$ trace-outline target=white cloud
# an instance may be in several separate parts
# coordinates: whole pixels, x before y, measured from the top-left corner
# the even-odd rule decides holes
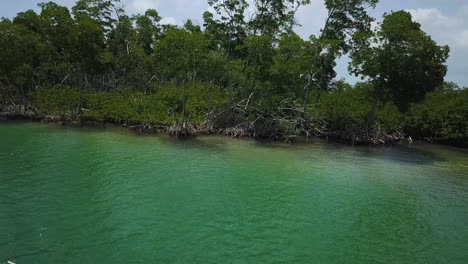
[[[151,9],[156,9],[156,10],[160,8],[160,1],[158,0],[125,0],[124,3],[129,11],[133,13],[144,13],[146,10]]]
[[[456,38],[456,42],[458,45],[459,46],[464,48],[468,48],[468,30],[463,30]]]
[[[414,20],[425,25],[435,29],[435,28],[440,29],[450,29],[459,26],[463,24],[463,20],[459,17],[455,16],[450,17],[443,14],[439,9],[435,8],[426,8],[428,9],[421,8],[416,9],[408,9],[407,11],[412,14]]]
[[[312,1],[310,5],[300,8],[296,15],[297,22],[302,26],[296,29],[297,33],[303,38],[308,39],[310,35],[314,34],[316,35],[320,33],[320,30],[324,25],[327,15],[327,10],[324,3],[324,0],[316,0]]]
[[[466,17],[468,16],[468,5],[466,5],[459,9],[458,14],[459,16]]]
[[[465,39],[468,26],[468,17],[463,15],[464,11],[462,10],[468,10],[468,6],[463,8],[456,14],[450,16],[443,14],[440,10],[435,8],[423,9],[412,9],[406,10],[413,15],[413,19],[421,24],[423,30],[432,36],[437,42],[441,42],[455,47],[460,44],[464,45],[462,40]]]
[[[172,17],[166,17],[161,19],[161,24],[167,24],[176,25],[180,25],[183,24],[179,22],[176,18]]]
[[[166,24],[182,25],[186,20],[191,19],[196,24],[201,24],[200,22],[203,14],[209,7],[206,0],[121,0],[126,10],[130,14],[143,13],[149,8],[156,9],[163,18],[161,23]]]

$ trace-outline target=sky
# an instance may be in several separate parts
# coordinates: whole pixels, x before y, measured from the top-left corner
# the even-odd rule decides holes
[[[422,25],[422,29],[430,35],[440,45],[449,45],[451,49],[450,57],[448,61],[448,73],[445,80],[455,82],[462,86],[468,86],[468,0],[381,0],[375,10],[370,11],[371,15],[381,22],[383,13],[405,9],[413,15],[414,19]],[[142,13],[149,8],[155,8],[163,18],[163,23],[182,25],[188,18],[200,25],[203,23],[202,16],[203,12],[210,10],[206,0],[121,0],[128,14]],[[301,8],[297,14],[297,20],[302,26],[296,30],[303,38],[307,38],[312,34],[317,34],[325,21],[326,11],[323,0],[312,0],[311,5]],[[37,4],[44,0],[0,0],[0,17],[12,18],[19,12],[29,9],[37,9]],[[343,78],[352,83],[360,80],[348,74],[347,69],[348,61],[345,57],[339,60],[337,68],[338,78]],[[75,0],[55,0],[56,3],[70,7],[74,5]]]

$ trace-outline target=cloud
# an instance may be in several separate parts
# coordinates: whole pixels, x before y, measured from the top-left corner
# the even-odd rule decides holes
[[[468,26],[468,16],[464,15],[465,12],[468,13],[468,6],[462,8],[459,12],[451,16],[443,14],[439,9],[434,8],[422,9],[408,9],[407,11],[411,13],[413,17],[413,19],[421,24],[423,30],[432,36],[436,41],[444,43],[454,47],[461,45],[465,47],[466,34]]]
[[[186,20],[191,19],[196,24],[202,24],[201,21],[202,15],[209,7],[209,6],[206,0],[122,0],[122,3],[129,14],[143,13],[149,8],[156,9],[163,18],[163,24],[167,24],[182,25]]]
[[[156,9],[156,10],[160,8],[160,1],[158,0],[124,0],[124,4],[130,12],[135,13],[143,13],[147,10],[150,9]]]
[[[296,18],[297,22],[302,26],[296,28],[297,33],[304,39],[308,39],[310,35],[314,34],[317,35],[320,33],[320,29],[324,26],[327,15],[327,10],[323,0],[312,1],[310,5],[301,7],[296,14]]]
[[[468,48],[468,30],[463,30],[456,38],[456,42],[458,45],[459,46],[464,48]]]
[[[180,25],[183,24],[176,19],[177,18],[171,17],[166,17],[161,19],[161,24],[167,24],[176,25]]]
[[[425,25],[426,27],[430,26],[433,29],[451,29],[455,27],[463,25],[463,19],[457,16],[451,17],[444,15],[439,9],[435,8],[426,8],[428,9],[421,8],[416,9],[408,9],[407,11],[412,14],[414,20]]]

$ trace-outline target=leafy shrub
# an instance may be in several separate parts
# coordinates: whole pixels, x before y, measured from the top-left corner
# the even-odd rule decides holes
[[[329,92],[322,95],[318,110],[325,120],[328,125],[328,129],[331,131],[343,131],[358,128],[364,126],[371,110],[371,104],[368,99],[368,92],[363,89],[348,89],[343,91],[333,92]]]
[[[40,89],[34,92],[32,96],[32,101],[37,108],[43,113],[51,115],[72,115],[77,113],[79,109],[80,99],[80,94],[79,90],[71,87],[58,85]]]
[[[399,111],[397,107],[392,101],[388,103],[379,105],[376,116],[379,123],[386,131],[387,133],[391,133],[400,132],[403,127],[405,122],[404,115]]]
[[[468,89],[462,90],[454,90],[438,91],[427,94],[424,101],[418,104],[414,104],[410,109],[406,123],[406,132],[415,137],[421,138],[425,137],[461,139],[468,138]]]

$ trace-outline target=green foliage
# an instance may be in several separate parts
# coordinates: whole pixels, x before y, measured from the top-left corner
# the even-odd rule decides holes
[[[468,88],[461,90],[436,91],[428,94],[424,100],[419,104],[412,105],[409,112],[407,120],[406,129],[409,134],[419,138],[428,137],[447,139],[464,139],[468,138]]]
[[[161,32],[161,28],[159,23],[161,19],[158,12],[154,9],[150,9],[145,12],[145,15],[137,15],[135,19],[136,21],[136,27],[138,39],[138,43],[148,55],[152,54],[153,48],[155,42],[160,36]]]
[[[283,35],[280,40],[277,54],[274,58],[274,63],[272,69],[272,77],[275,88],[274,93],[280,95],[287,97],[299,97],[303,94],[303,89],[306,84],[306,79],[303,74],[307,71],[314,59],[312,52],[313,48],[310,43],[300,38],[299,35],[291,34],[289,35]]]
[[[328,125],[328,129],[331,131],[346,131],[364,127],[372,105],[368,99],[369,95],[368,90],[361,88],[354,88],[336,92],[328,92],[322,95],[321,101],[318,110],[320,114],[325,120]]]
[[[447,71],[446,61],[450,50],[447,46],[439,46],[422,30],[420,25],[412,20],[411,14],[405,11],[399,11],[385,15],[381,28],[377,33],[375,41],[379,46],[370,45],[355,55],[351,68],[353,72],[361,75],[370,77],[377,85],[376,96],[383,101],[393,100],[401,112],[406,112],[411,103],[422,101],[426,93],[433,91],[442,85]]]
[[[180,82],[193,82],[203,77],[203,75],[200,75],[199,69],[207,67],[208,58],[210,42],[203,34],[198,32],[191,33],[180,29],[170,29],[165,35],[155,46],[155,50],[156,58],[161,68],[164,78],[176,80]]]
[[[254,35],[259,34],[265,36],[274,37],[281,33],[291,33],[296,23],[295,18],[295,14],[299,7],[307,5],[312,2],[309,0],[254,0],[253,3],[255,10],[251,21],[249,21],[249,26],[253,32]]]
[[[186,106],[186,114],[189,120],[194,123],[203,123],[206,119],[206,115],[210,113],[210,111],[221,109],[227,105],[228,99],[226,95],[218,86],[197,83],[187,87],[185,92],[187,97]],[[155,93],[160,99],[163,102],[164,108],[168,114],[168,118],[166,123],[175,122],[181,122],[183,118],[184,97],[185,99],[184,89],[174,86],[161,86],[156,89]]]
[[[114,17],[114,13],[118,16],[123,11],[118,5],[121,0],[78,0],[73,8],[72,8],[74,16],[88,16],[93,20],[101,27],[103,31],[108,32],[113,28],[116,21]]]
[[[275,53],[275,51],[272,46],[272,39],[267,36],[257,36],[249,36],[245,43],[244,49],[249,53],[249,58],[247,62],[247,75],[252,79],[261,81],[265,81],[269,79],[270,75],[270,69]]]
[[[379,0],[324,0],[328,13],[321,32],[304,40],[294,32],[298,8],[310,4],[311,0],[207,0],[214,13],[205,12],[203,28],[188,19],[184,26],[162,25],[159,13],[151,8],[143,14],[125,15],[118,0],[79,0],[71,10],[52,2],[39,3],[40,13],[30,10],[18,14],[12,21],[5,19],[0,20],[0,102],[1,106],[36,106],[43,114],[79,117],[93,121],[135,124],[148,123],[169,125],[214,124],[212,117],[225,118],[223,124],[254,130],[256,135],[308,133],[318,126],[334,132],[365,131],[378,127],[390,132],[398,132],[405,128],[411,135],[457,138],[466,137],[466,93],[455,84],[442,82],[447,70],[445,63],[449,52],[448,47],[438,46],[404,10],[387,14],[377,33],[371,31],[372,18],[368,12]],[[369,81],[352,86],[343,80],[336,80],[336,59],[346,54],[352,56],[350,71]],[[410,113],[405,113],[411,105]]]
[[[328,11],[328,16],[327,21],[318,39],[326,40],[337,53],[347,53],[350,51],[361,47],[362,38],[371,32],[371,22],[375,20],[368,14],[367,9],[375,7],[379,0],[325,0],[325,5]]]
[[[32,97],[32,101],[34,104],[42,113],[50,115],[68,116],[72,116],[77,114],[79,109],[80,101],[80,90],[70,87],[57,85],[58,86],[54,86],[40,89],[33,93]]]
[[[26,26],[20,24],[12,23],[6,19],[0,22],[0,52],[0,91],[12,100],[18,102],[24,101],[28,94],[33,88],[38,79],[38,75],[35,74],[35,69],[40,66],[39,62],[45,53],[45,45],[41,42],[40,37],[37,33],[30,32]]]
[[[329,92],[323,94],[321,100],[318,110],[320,115],[324,117],[330,131],[345,131],[359,129],[364,129],[368,126],[368,122],[372,107],[371,96],[372,98],[372,87],[368,84],[364,83],[360,83],[353,87],[349,87],[337,91]],[[402,131],[404,123],[404,115],[400,113],[395,105],[392,102],[384,104],[378,104],[376,112],[376,123],[383,129],[389,133],[393,133]]]
[[[402,132],[405,122],[405,117],[398,109],[396,105],[392,102],[389,102],[382,105],[382,103],[377,110],[376,116],[379,123],[387,132],[391,133]]]
[[[103,122],[108,121],[122,123],[156,123],[170,125],[183,119],[184,89],[171,85],[157,87],[151,92],[146,94],[132,88],[124,89],[118,92],[103,92],[83,91],[81,101],[83,111],[81,118]],[[68,116],[77,115],[80,104],[80,91],[74,88],[63,86],[54,86],[47,88],[39,89],[32,96],[32,101],[42,113],[50,115]],[[186,113],[190,121],[194,123],[203,123],[207,115],[210,111],[222,109],[228,102],[227,98],[223,91],[216,85],[194,84],[187,87],[187,96]]]
[[[215,19],[213,14],[209,12],[205,12],[203,15],[204,21],[205,31],[211,38],[212,46],[221,46],[229,59],[239,57],[239,54],[236,54],[235,47],[242,45],[245,38],[247,29],[246,26],[247,22],[245,20],[245,12],[248,7],[248,4],[246,0],[208,0],[208,4],[213,8],[219,17],[219,19]]]
[[[128,120],[136,117],[136,113],[133,105],[130,104],[134,101],[129,97],[125,96],[125,92],[113,93],[101,92],[90,94],[86,96],[87,101],[86,104],[87,111],[83,114],[85,118],[91,118],[100,121],[117,121]]]

